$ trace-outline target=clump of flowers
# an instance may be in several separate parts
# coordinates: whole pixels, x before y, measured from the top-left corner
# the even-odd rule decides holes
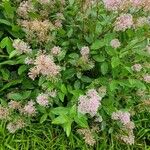
[[[33,63],[35,66],[31,68],[29,73],[29,77],[34,80],[37,76],[37,75],[41,74],[48,77],[53,78],[54,78],[59,74],[60,70],[60,66],[56,65],[54,62],[53,57],[52,57],[49,55],[47,55],[43,53],[39,53],[34,61],[34,63]]]
[[[82,57],[87,58],[88,58],[90,50],[88,46],[85,46],[81,48],[80,52],[82,56]]]
[[[94,122],[101,123],[103,120],[102,116],[98,114],[98,116],[97,114],[94,120]]]
[[[127,29],[131,28],[133,25],[133,18],[131,14],[122,14],[116,19],[115,24],[114,30],[117,31],[125,31]]]
[[[95,0],[85,0],[83,3],[83,10],[85,11],[89,9],[90,8],[91,8],[97,4],[97,1]]]
[[[53,91],[50,91],[47,93],[50,97],[55,98],[57,94],[57,91],[55,90],[51,90]]]
[[[142,65],[140,64],[136,64],[131,67],[133,71],[140,72],[142,68]]]
[[[34,63],[34,60],[28,57],[26,57],[24,61],[25,63],[25,64],[29,65]]]
[[[51,54],[54,56],[58,56],[56,55],[60,54],[61,50],[62,49],[58,46],[54,46],[51,50]]]
[[[16,50],[18,53],[18,54],[27,53],[31,53],[32,51],[32,50],[28,44],[23,41],[19,39],[15,39],[13,42],[13,46]]]
[[[96,139],[95,141],[93,134],[90,129],[78,129],[77,131],[81,136],[82,134],[84,141],[85,139],[85,143],[86,143],[91,146],[92,146],[96,143]]]
[[[11,122],[7,124],[7,127],[6,127],[10,133],[15,133],[16,131],[25,127],[25,122],[21,119],[16,120],[15,122]]]
[[[143,0],[131,0],[131,3],[132,7],[137,8],[141,8],[143,5]]]
[[[39,94],[36,100],[38,104],[45,107],[49,105],[48,95],[43,93]]]
[[[22,103],[12,100],[8,103],[8,107],[15,110],[20,110],[21,108],[21,104]]]
[[[115,120],[120,121],[122,124],[123,125],[121,129],[122,134],[118,135],[118,139],[119,138],[125,143],[130,145],[134,144],[134,137],[135,139],[133,132],[133,130],[135,127],[134,123],[130,120],[130,113],[121,111],[116,111],[118,112],[113,112],[112,115],[112,119]],[[123,134],[124,133],[126,134]]]
[[[39,0],[37,1],[41,4],[47,5],[45,4],[50,4],[50,0]]]
[[[31,100],[32,101],[28,101],[28,102],[24,107],[22,110],[22,114],[23,113],[26,115],[30,116],[34,116],[36,113],[35,103]]]
[[[32,38],[37,38],[39,42],[45,42],[49,40],[49,31],[53,30],[54,28],[52,23],[48,20],[42,20],[44,21],[38,20],[29,21],[27,20],[20,20],[20,24],[23,28],[26,33],[27,38],[29,41],[34,39]]]
[[[63,14],[61,13],[57,13],[56,15],[58,19],[64,20],[65,18]]]
[[[57,29],[62,28],[62,20],[58,19],[56,20],[55,20],[54,24],[56,28],[59,28]]]
[[[148,18],[144,17],[139,17],[136,21],[135,26],[137,27],[141,27],[148,24]]]
[[[28,74],[29,78],[33,79],[31,80],[35,80],[35,79],[39,74],[40,73],[37,67],[36,66],[31,68],[30,69],[30,70]]]
[[[117,112],[113,112],[112,114],[112,118],[113,120],[117,120],[121,121],[124,125],[130,122],[130,113],[126,112],[118,111]]]
[[[150,83],[150,74],[149,76],[148,74],[144,76],[143,79],[146,83]]]
[[[8,118],[9,116],[9,109],[0,105],[0,120],[3,120]]]
[[[117,39],[113,39],[113,41],[112,39],[110,43],[111,47],[112,47],[116,49],[120,47],[121,45],[120,41]]]
[[[123,142],[127,144],[132,145],[134,144],[134,141],[135,137],[133,133],[132,132],[127,135],[124,135],[120,136],[120,138]]]
[[[115,11],[124,10],[128,9],[130,5],[130,1],[128,0],[121,0],[123,1],[119,0],[103,0],[105,7],[108,11]]]
[[[93,68],[94,66],[93,60],[92,62],[89,58],[89,56],[90,50],[88,46],[83,46],[80,51],[81,56],[77,63],[78,67],[79,66],[84,70],[89,70]]]
[[[143,10],[147,12],[148,11],[150,11],[150,1],[148,0],[143,0]]]
[[[87,91],[86,95],[81,95],[79,98],[78,108],[78,112],[83,113],[81,114],[86,114],[86,113],[90,114],[91,117],[95,116],[97,113],[98,109],[101,104],[100,102],[102,98],[100,97],[95,89],[91,89]]]
[[[23,18],[28,18],[28,13],[34,10],[34,9],[31,2],[29,1],[22,1],[20,4],[20,5],[17,10],[17,14]]]

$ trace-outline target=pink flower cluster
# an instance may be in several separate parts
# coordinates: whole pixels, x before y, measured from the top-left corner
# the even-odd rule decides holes
[[[143,4],[143,0],[130,0],[133,7],[138,8],[142,7]]]
[[[24,61],[25,64],[29,65],[34,63],[34,60],[28,57],[26,57]]]
[[[144,17],[140,17],[136,20],[135,27],[143,27],[145,25],[149,24],[148,19],[149,18]]]
[[[127,29],[131,28],[133,25],[133,18],[131,14],[122,14],[116,19],[115,24],[114,30],[117,31],[125,31]]]
[[[45,5],[50,3],[50,0],[38,0],[39,3],[43,5],[44,4]]]
[[[51,50],[51,54],[54,56],[56,56],[61,52],[61,48],[58,46],[54,46]]]
[[[124,143],[131,145],[133,145],[135,140],[134,141],[135,137],[134,135],[131,131],[131,133],[127,135],[121,135],[120,138]]]
[[[3,120],[8,118],[9,116],[9,112],[8,108],[4,107],[0,105],[0,120]]]
[[[84,64],[84,63],[89,64],[90,63],[89,56],[90,50],[88,46],[83,46],[80,51],[81,56],[81,60],[83,63]],[[85,66],[86,65],[84,65],[84,66]]]
[[[122,0],[103,0],[104,2],[104,4],[107,10],[111,11],[115,11],[118,10],[118,9],[121,5],[122,4]]]
[[[131,67],[131,68],[133,71],[140,72],[142,68],[142,65],[140,64],[136,64]]]
[[[21,103],[16,101],[11,100],[8,104],[8,107],[15,110],[20,110],[21,108]]]
[[[85,143],[86,143],[91,146],[92,146],[96,143],[96,139],[95,141],[93,134],[91,130],[86,128],[84,129],[85,128],[81,129],[78,129],[77,131],[81,136],[82,134],[84,141],[85,139]]]
[[[143,77],[143,78],[146,83],[150,83],[150,74],[149,76],[148,74]]]
[[[91,115],[91,117],[95,116],[97,112],[99,107],[101,104],[100,102],[102,98],[100,97],[95,89],[91,89],[87,91],[86,95],[83,95],[79,97],[78,109],[78,113],[79,112],[83,114],[86,114],[87,113]]]
[[[30,116],[34,116],[36,113],[36,109],[34,105],[36,104],[31,100],[32,101],[28,101],[28,102],[24,107],[22,110],[22,114],[23,113]]]
[[[85,47],[82,47],[80,52],[83,57],[88,57],[90,50],[88,46],[83,46]]]
[[[21,119],[16,120],[18,121],[8,123],[7,126],[7,128],[10,133],[14,133],[18,130],[23,128],[24,126],[25,128],[25,122]]]
[[[114,48],[116,49],[120,47],[121,45],[120,41],[117,39],[113,39],[112,41],[111,39],[110,45]]]
[[[20,5],[17,10],[17,14],[23,18],[28,18],[28,13],[34,10],[32,5],[30,1],[22,1],[20,4]]]
[[[143,8],[143,10],[147,12],[148,11],[150,11],[150,0],[131,0],[131,5],[135,8],[139,8],[137,9]]]
[[[50,56],[43,53],[39,53],[41,54],[38,54],[34,62],[35,67],[34,65],[34,67],[30,69],[29,76],[30,78],[34,80],[37,75],[41,74],[45,76],[50,77],[52,78],[57,76],[60,71],[60,66],[57,66],[54,62],[53,58]]]
[[[131,8],[131,7],[134,8],[138,9],[143,8],[144,11],[149,11],[150,9],[150,1],[148,0],[103,0],[105,7],[108,11],[114,11],[123,10],[127,10]]]
[[[48,96],[47,94],[42,93],[40,94],[39,94],[36,100],[38,104],[45,107],[48,106],[49,103]]]
[[[13,42],[13,46],[16,50],[18,53],[19,54],[26,53],[30,53],[33,51],[31,50],[29,45],[23,41],[19,39],[15,39]]]
[[[134,144],[134,137],[135,139],[133,132],[133,130],[135,127],[134,123],[130,120],[130,113],[121,111],[116,111],[118,112],[113,112],[112,114],[112,118],[113,120],[117,120],[121,122],[123,124],[123,128],[120,130],[124,133],[126,133],[125,135],[123,134],[118,135],[119,139],[120,139],[125,143],[130,145]]]
[[[117,112],[113,112],[112,114],[112,118],[113,120],[117,120],[121,121],[124,125],[130,122],[130,113],[126,112],[118,111]]]

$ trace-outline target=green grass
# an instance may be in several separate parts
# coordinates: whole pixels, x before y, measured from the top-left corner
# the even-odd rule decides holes
[[[69,138],[67,138],[65,134],[62,130],[62,129],[55,126],[53,126],[49,123],[48,122],[44,124],[37,124],[39,123],[33,124],[31,126],[17,132],[18,133],[12,134],[8,133],[5,129],[5,123],[1,124],[0,141],[0,150],[150,150],[150,146],[145,145],[149,143],[144,142],[143,138],[149,135],[150,130],[142,128],[139,132],[139,139],[137,139],[137,144],[136,142],[134,146],[130,146],[119,144],[121,143],[116,140],[114,140],[113,135],[108,134],[104,132],[100,133],[97,136],[97,143],[94,147],[90,147],[84,143],[84,140],[78,134],[74,133],[71,134]]]

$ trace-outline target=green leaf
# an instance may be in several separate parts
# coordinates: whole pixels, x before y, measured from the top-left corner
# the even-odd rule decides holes
[[[23,66],[20,66],[18,70],[18,74],[20,75],[27,70],[27,66],[25,65],[21,65]]]
[[[74,88],[76,89],[80,89],[80,86],[81,84],[79,80],[76,80],[74,84]]]
[[[8,69],[2,69],[0,70],[2,74],[4,80],[8,80],[10,76],[10,73]]]
[[[68,117],[65,115],[61,115],[59,116],[52,121],[52,124],[59,124],[57,125],[63,124],[68,122]]]
[[[22,93],[9,93],[8,96],[9,99],[18,100],[22,100],[26,99],[30,96],[31,92],[32,91],[26,91]]]
[[[146,90],[146,86],[144,85],[145,84],[140,81],[141,80],[134,79],[129,79],[129,83],[130,83],[132,87],[137,87],[135,88]]]
[[[73,32],[73,28],[72,28],[68,31],[67,36],[70,38],[72,36]]]
[[[71,132],[71,126],[72,122],[66,122],[68,123],[64,124],[64,126],[63,126],[67,136],[68,138]]]
[[[72,6],[74,4],[75,0],[69,0],[69,4]]]
[[[63,83],[61,86],[61,91],[65,94],[67,94],[67,90],[65,85]]]
[[[0,65],[7,65],[5,64],[10,65],[15,65],[16,63],[16,61],[14,60],[9,60],[5,61],[4,60],[1,64],[0,62]]]
[[[41,86],[42,86],[42,85],[46,80],[45,76],[41,76],[39,79],[38,85]]]
[[[99,55],[94,55],[93,58],[95,61],[100,62],[101,62],[105,61],[105,56]]]
[[[74,117],[75,122],[81,127],[83,128],[87,128],[88,126],[87,118],[83,115],[79,114],[78,115]]]
[[[5,0],[3,4],[3,6],[5,10],[5,12],[8,18],[13,19],[14,15],[14,12],[15,10],[11,5],[10,1],[6,0]]]
[[[79,55],[76,53],[72,53],[68,55],[70,56],[68,57],[75,59],[79,59]]]
[[[64,100],[65,94],[61,92],[58,92],[58,96],[61,101],[64,102]]]
[[[103,63],[102,63],[101,67],[101,71],[103,75],[107,74],[108,70],[108,64],[109,63],[105,62]]]
[[[120,65],[120,63],[121,63],[119,58],[118,57],[114,57],[111,59],[111,64],[113,69],[114,68]]]
[[[81,79],[81,81],[87,83],[91,83],[92,81],[92,79],[87,76],[82,76]]]
[[[76,105],[73,105],[70,109],[69,114],[71,117],[72,119],[75,115],[76,117],[77,109]]]
[[[76,70],[72,68],[73,69],[66,69],[63,74],[63,76],[65,79],[69,79],[73,77],[75,75],[76,71]]]
[[[66,54],[66,51],[64,50],[62,50],[58,56],[57,59],[58,57],[58,61],[60,61],[64,59]]]
[[[22,94],[22,99],[26,99],[30,97],[31,93],[31,91],[24,91]]]
[[[53,108],[51,111],[51,113],[55,114],[56,115],[63,115],[68,114],[69,110],[68,108],[64,107],[55,107],[57,108]]]
[[[4,24],[10,26],[12,26],[12,24],[8,21],[4,19],[0,19],[0,24]]]
[[[8,99],[17,100],[22,100],[22,95],[19,93],[9,93],[8,95]]]
[[[15,80],[11,81],[8,83],[4,85],[2,89],[0,89],[0,92],[10,87],[21,83],[22,82],[22,78],[21,80],[19,79],[20,80]]]
[[[9,57],[9,59],[14,58],[12,57],[17,56],[18,52],[16,50],[12,50],[14,51],[10,52]]]
[[[96,50],[101,48],[105,45],[103,40],[97,40],[92,44],[91,49]]]
[[[2,49],[6,47],[6,49],[9,55],[14,49],[12,45],[12,41],[7,37],[6,37],[4,38],[3,39],[0,44],[0,46]]]
[[[111,92],[112,91],[116,91],[114,90],[118,89],[118,82],[114,80],[112,82],[111,80],[110,86],[109,84],[110,87]]]
[[[48,116],[48,114],[44,114],[40,119],[40,122],[41,124],[46,121],[46,120]]]

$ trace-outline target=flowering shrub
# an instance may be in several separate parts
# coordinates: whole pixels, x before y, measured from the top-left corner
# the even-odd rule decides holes
[[[101,139],[96,137],[103,137],[104,132],[109,144],[110,137],[120,142],[129,145],[140,144],[149,141],[149,136],[145,132],[146,141],[144,138],[139,141],[140,123],[140,118],[145,125],[144,129],[149,128],[146,120],[150,118],[144,114],[149,113],[150,103],[149,87],[150,79],[150,67],[149,63],[150,51],[150,36],[149,32],[150,28],[150,17],[149,19],[150,4],[150,0],[104,0],[100,1],[92,0],[86,0],[82,1],[78,0],[48,0],[6,1],[4,0],[0,6],[0,10],[3,15],[0,18],[0,24],[3,29],[0,33],[1,42],[0,43],[0,69],[0,93],[0,120],[6,123],[7,131],[13,134],[31,126],[33,122],[39,122],[42,124],[48,122],[55,125],[54,127],[61,126],[68,137],[75,132],[79,137],[83,136],[83,138],[88,145],[92,146],[96,145],[96,141]]]

